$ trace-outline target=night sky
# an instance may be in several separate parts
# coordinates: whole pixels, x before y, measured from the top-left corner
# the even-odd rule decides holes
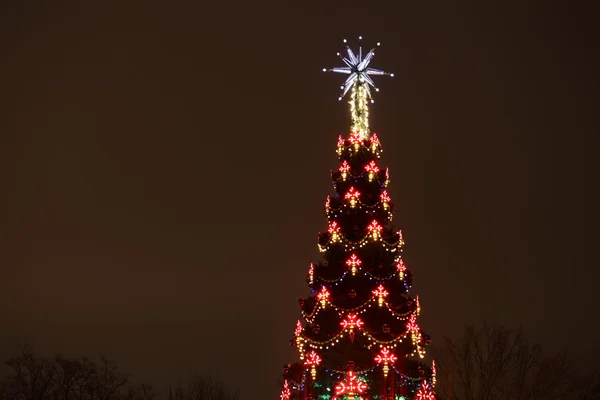
[[[421,326],[440,344],[445,336],[455,336],[466,322],[490,321],[516,327],[522,323],[531,337],[553,351],[567,347],[576,361],[592,367],[600,349],[596,204],[598,150],[589,138],[598,134],[599,45],[595,42],[598,10],[564,1],[563,9],[541,1],[434,1],[371,2],[239,2],[235,1],[39,2],[3,1],[0,7],[0,143],[2,195],[0,222],[0,359],[16,354],[23,343],[32,343],[39,354],[59,352],[72,356],[107,354],[137,381],[153,383],[161,394],[166,382],[197,373],[214,375],[241,391],[242,399],[276,398],[282,365],[296,358],[288,343],[299,315],[298,298],[307,295],[305,279],[310,262],[319,260],[316,232],[327,229],[323,209],[326,196],[333,193],[328,170],[338,167],[335,149],[338,135],[348,133],[348,105],[336,101],[343,76],[320,72],[323,67],[339,66],[343,39],[364,35],[365,46],[383,42],[371,66],[395,72],[396,78],[375,78],[381,89],[371,113],[371,126],[381,139],[384,151],[381,164],[391,167],[390,193],[396,205],[394,225],[404,231],[406,264],[415,274],[414,294],[421,296]]]

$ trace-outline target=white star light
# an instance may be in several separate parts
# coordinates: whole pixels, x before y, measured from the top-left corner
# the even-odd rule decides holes
[[[371,95],[369,86],[373,87],[376,91],[380,90],[378,89],[369,75],[388,75],[392,77],[395,75],[378,69],[368,68],[368,66],[374,56],[375,48],[371,49],[363,59],[362,55],[362,47],[359,43],[359,50],[357,55],[346,45],[348,56],[346,59],[339,52],[338,55],[347,66],[328,69],[324,68],[323,72],[334,72],[338,73],[349,74],[349,76],[341,87],[343,91],[338,100],[341,100],[343,97],[353,86],[362,84],[366,82],[368,84],[364,86],[368,97],[371,98]],[[348,42],[344,38],[344,43]],[[358,41],[362,40],[361,36]],[[380,46],[379,42],[376,47]]]

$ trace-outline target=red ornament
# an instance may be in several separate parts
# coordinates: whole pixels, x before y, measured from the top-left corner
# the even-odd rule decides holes
[[[355,207],[356,204],[360,196],[360,192],[359,192],[353,187],[351,187],[345,195],[345,199],[350,201],[350,207]]]
[[[325,307],[330,295],[330,294],[326,287],[324,285],[321,290],[318,294],[317,297],[318,299],[321,303],[322,307]]]
[[[383,228],[376,220],[373,220],[371,224],[367,227],[368,231],[372,234],[374,240],[377,240]]]
[[[365,392],[368,387],[366,383],[362,381],[358,381],[358,376],[352,370],[346,371],[345,381],[338,382],[334,389],[335,389],[335,396],[348,395],[349,399],[354,399],[354,394],[361,394]]]
[[[359,328],[364,324],[362,320],[358,318],[359,317],[355,314],[348,314],[346,319],[340,323],[343,328],[353,329],[355,327]]]
[[[295,330],[295,336],[297,336],[303,331],[303,327],[300,320],[298,320],[297,323]]]
[[[330,234],[337,233],[339,233],[340,229],[340,227],[336,221],[334,221],[329,224],[328,231]]]
[[[355,290],[353,289],[349,291],[348,296],[350,298],[355,298],[357,294]]]
[[[280,400],[289,400],[291,396],[291,393],[288,382],[289,381],[285,380],[283,389],[280,396]]]
[[[344,174],[348,173],[350,169],[350,166],[347,161],[344,161],[340,167],[339,170],[342,174],[344,177]]]
[[[372,161],[364,167],[367,172],[373,173],[375,173],[379,172],[379,169],[376,164],[375,161]]]
[[[393,364],[397,359],[397,357],[392,353],[388,347],[383,347],[380,352],[375,358],[375,362],[379,364],[384,363],[391,363]]]
[[[318,324],[316,325],[312,328],[314,333],[317,334],[320,332],[320,327]]]
[[[377,289],[372,291],[373,295],[377,296],[378,298],[378,303],[380,307],[383,305],[383,299],[389,295],[389,291],[388,293],[383,286],[384,285],[379,285]]]
[[[350,134],[349,139],[350,143],[355,144],[359,144],[362,140],[362,139],[359,132],[354,132]]]
[[[409,319],[409,320],[406,326],[408,331],[412,331],[414,333],[412,334],[417,334],[420,332],[420,328],[416,322],[416,315],[414,312]]]
[[[379,140],[376,134],[374,132],[370,137],[370,141],[372,145],[380,146],[381,145]]]
[[[316,366],[320,364],[322,360],[321,359],[315,351],[313,350],[306,355],[306,359],[304,363],[305,365],[310,366]]]
[[[435,395],[426,380],[423,380],[419,389],[417,392],[415,399],[418,400],[435,400]]]
[[[391,200],[391,198],[389,196],[387,191],[385,190],[381,193],[380,197],[381,201],[385,203],[390,202]]]
[[[350,267],[351,267],[352,276],[353,275],[355,275],[359,266],[363,263],[362,262],[355,254],[352,254],[350,258],[346,261],[346,265]]]
[[[391,330],[389,325],[387,324],[383,324],[382,327],[382,331],[385,333],[389,333],[390,331]]]

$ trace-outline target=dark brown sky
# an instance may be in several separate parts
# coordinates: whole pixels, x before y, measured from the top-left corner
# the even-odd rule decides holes
[[[297,298],[306,294],[304,279],[310,262],[317,259],[316,233],[326,227],[322,204],[331,192],[328,170],[336,167],[335,142],[349,125],[346,107],[336,101],[342,77],[320,73],[322,67],[338,65],[342,39],[364,35],[366,43],[383,42],[372,66],[396,72],[396,79],[382,79],[371,121],[384,145],[383,161],[392,171],[391,195],[397,206],[394,222],[405,234],[407,264],[416,274],[415,287],[423,305],[422,326],[438,341],[457,332],[464,322],[492,321],[515,326],[522,322],[532,336],[554,350],[567,345],[576,359],[589,364],[599,352],[600,325],[597,321],[599,267],[595,241],[596,223],[597,150],[587,138],[598,134],[598,44],[594,41],[597,10],[571,4],[555,9],[550,2],[511,1],[397,1],[383,2],[204,2],[165,1],[64,3],[3,1],[0,7],[0,133],[3,204],[0,222],[0,356],[3,360],[28,341],[42,353],[59,351],[72,355],[107,353],[139,380],[161,385],[179,375],[209,372],[240,388],[245,400],[277,395],[275,380],[292,354],[288,345],[298,313]]]

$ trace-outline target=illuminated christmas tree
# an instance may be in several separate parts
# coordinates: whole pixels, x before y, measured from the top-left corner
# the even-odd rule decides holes
[[[401,232],[391,228],[393,205],[387,190],[389,179],[388,169],[378,164],[382,150],[377,135],[369,130],[368,105],[371,101],[371,88],[377,90],[370,75],[394,75],[368,67],[375,49],[363,56],[360,47],[357,55],[347,46],[347,57],[341,57],[346,66],[329,70],[349,75],[343,86],[340,101],[348,92],[352,123],[348,137],[339,137],[337,149],[340,165],[332,174],[335,195],[327,198],[325,210],[328,221],[327,231],[318,235],[318,246],[323,255],[323,260],[310,266],[306,279],[312,295],[300,299],[301,316],[291,343],[299,352],[299,362],[284,366],[284,385],[280,400],[328,399],[407,399],[434,400],[435,365],[423,363],[426,347],[431,341],[416,322],[420,311],[419,299],[410,295],[412,276],[402,260],[403,239]]]

